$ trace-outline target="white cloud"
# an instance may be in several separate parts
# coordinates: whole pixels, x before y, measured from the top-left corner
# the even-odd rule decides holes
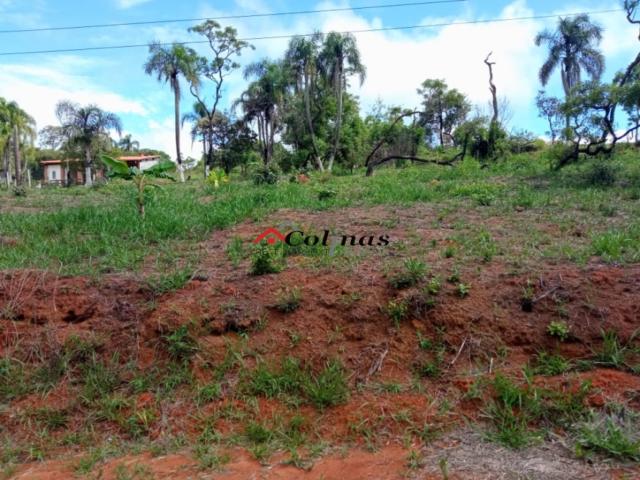
[[[57,122],[54,112],[56,103],[61,100],[66,99],[83,104],[94,103],[106,110],[121,114],[135,114],[142,115],[146,114],[146,110],[141,102],[129,99],[96,85],[86,76],[78,72],[88,69],[93,63],[80,57],[68,56],[62,56],[41,64],[6,64],[0,71],[0,96],[17,101],[24,110],[28,112],[37,120],[38,129]]]
[[[152,0],[116,0],[116,4],[118,8],[122,9],[126,9],[134,7],[138,5],[150,2]]]

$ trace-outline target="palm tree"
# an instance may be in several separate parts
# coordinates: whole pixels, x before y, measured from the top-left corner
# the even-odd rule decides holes
[[[305,118],[310,137],[316,164],[322,172],[324,167],[317,144],[311,113],[311,99],[314,90],[317,84],[319,69],[318,70],[319,45],[322,41],[322,34],[317,33],[308,39],[304,37],[295,37],[291,39],[288,49],[285,54],[285,64],[290,71],[292,75],[296,93],[302,92],[304,104]]]
[[[151,75],[155,74],[158,81],[163,82],[168,82],[174,94],[174,110],[176,155],[181,182],[185,181],[180,148],[180,103],[181,93],[180,76],[184,77],[191,85],[197,86],[199,82],[197,71],[197,66],[198,56],[194,50],[183,45],[174,43],[171,48],[166,48],[157,43],[149,44],[149,57],[144,67],[146,74]]]
[[[132,134],[127,134],[116,144],[118,148],[126,152],[135,152],[139,150],[140,146],[139,141],[132,139]]]
[[[21,149],[22,145],[33,141],[35,134],[35,120],[29,115],[15,102],[8,102],[4,99],[0,97],[0,141],[3,147],[3,169],[8,186],[10,182],[10,157],[13,153],[15,185],[21,185],[23,172],[26,168],[26,158],[23,162],[23,157]]]
[[[358,74],[361,86],[366,78],[366,68],[362,63],[356,40],[352,34],[344,34],[336,32],[330,32],[327,37],[319,57],[319,65],[326,80],[335,93],[337,105],[335,124],[334,142],[329,159],[327,168],[330,172],[339,149],[343,112],[343,97],[347,84],[347,77]]]
[[[591,22],[588,15],[582,14],[572,18],[561,18],[555,31],[544,30],[535,37],[535,44],[539,46],[545,43],[548,47],[549,54],[539,73],[541,84],[546,85],[555,69],[560,66],[562,83],[566,97],[570,94],[571,89],[580,83],[583,68],[592,79],[599,80],[604,70],[605,62],[603,54],[596,48],[602,37],[602,28],[598,25]]]
[[[88,187],[92,185],[92,169],[93,165],[92,148],[102,140],[109,139],[109,130],[114,130],[120,135],[122,127],[119,117],[112,113],[104,111],[95,105],[81,106],[64,100],[56,105],[56,115],[61,125],[48,130],[54,134],[70,148],[80,148],[84,154],[85,184]]]
[[[183,115],[182,120],[182,124],[188,122],[192,124],[191,133],[192,143],[199,137],[202,143],[202,147],[204,158],[204,165],[205,179],[208,175],[210,166],[211,168],[213,142],[212,141],[212,128],[208,113],[206,109],[202,103],[196,101],[193,105],[193,111]]]
[[[269,165],[272,159],[276,132],[280,126],[280,112],[285,100],[287,81],[286,69],[281,63],[264,60],[247,66],[244,72],[245,79],[256,78],[248,87],[238,100],[234,103],[234,107],[240,105],[244,113],[244,121],[248,123],[255,121],[257,125],[259,142],[261,146],[262,155],[265,166]]]

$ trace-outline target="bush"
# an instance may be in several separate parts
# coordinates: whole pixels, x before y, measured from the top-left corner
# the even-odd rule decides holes
[[[271,166],[261,167],[255,172],[253,176],[253,181],[255,185],[266,185],[264,184],[272,185],[277,183],[279,178],[279,172],[274,166],[270,165]]]
[[[609,187],[616,183],[617,174],[616,170],[611,164],[600,161],[601,162],[594,163],[588,168],[584,175],[584,182],[587,186],[598,187]]]
[[[256,246],[251,257],[251,266],[250,273],[253,275],[262,275],[281,272],[282,268],[282,251],[269,245],[265,242],[262,242]]]

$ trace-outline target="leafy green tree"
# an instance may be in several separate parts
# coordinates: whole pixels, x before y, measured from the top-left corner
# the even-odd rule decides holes
[[[247,42],[238,39],[236,29],[229,27],[222,28],[220,24],[212,20],[208,20],[189,29],[189,31],[199,34],[205,37],[213,54],[213,58],[209,61],[206,57],[199,57],[197,63],[197,72],[200,77],[213,83],[214,92],[209,105],[206,98],[202,93],[198,84],[191,83],[190,90],[200,107],[196,112],[207,119],[201,123],[203,128],[210,129],[214,124],[214,119],[218,110],[218,106],[223,94],[223,86],[227,77],[240,67],[237,59],[246,48],[255,48]],[[212,142],[207,142],[208,150],[205,150],[204,174],[207,179],[210,166],[213,165],[214,157]],[[211,139],[210,132],[204,136]]]
[[[157,43],[151,43],[149,47],[149,57],[144,67],[145,71],[148,75],[155,75],[157,80],[168,83],[174,95],[174,119],[176,154],[180,179],[184,183],[184,173],[180,148],[180,107],[181,89],[180,78],[183,77],[189,84],[198,87],[199,81],[197,66],[197,55],[194,50],[183,45],[175,43],[169,48],[163,46]]]
[[[47,126],[41,133],[43,143],[55,147],[61,146],[69,151],[78,151],[84,156],[85,186],[90,187],[93,183],[93,164],[94,150],[101,151],[108,150],[111,144],[110,130],[114,130],[120,135],[122,128],[120,119],[116,114],[104,111],[95,105],[82,106],[68,101],[60,101],[56,107],[56,113],[60,126]]]
[[[260,151],[264,165],[268,167],[273,159],[275,136],[282,126],[281,118],[285,100],[288,79],[286,70],[281,62],[274,62],[267,59],[247,66],[244,73],[246,79],[254,79],[233,106],[240,106],[244,114],[244,121],[250,123],[254,121],[257,127]]]
[[[438,139],[438,144],[443,147],[453,143],[453,133],[456,127],[463,123],[471,110],[471,106],[465,95],[455,89],[449,89],[444,80],[426,79],[418,90],[418,94],[422,96],[422,103],[423,107],[420,121],[425,131],[426,138],[429,143],[433,143],[434,137]]]
[[[319,170],[324,171],[321,147],[317,138],[314,116],[318,111],[318,102],[323,100],[323,91],[320,82],[319,55],[323,37],[319,32],[309,38],[303,37],[296,37],[292,38],[285,54],[284,65],[289,70],[294,88],[294,99],[302,96],[302,108],[306,133],[309,137],[312,157]],[[294,100],[287,124],[292,125],[297,117],[296,104]],[[296,136],[299,140],[304,132],[296,132]]]
[[[337,107],[336,106],[333,146],[330,152],[326,169],[331,171],[340,146],[342,121],[344,111],[343,107],[344,93],[347,87],[347,81],[350,76],[357,75],[362,86],[366,77],[366,68],[362,62],[360,52],[355,38],[352,34],[332,32],[327,35],[318,59],[318,63],[325,80],[331,87],[335,95]]]
[[[561,129],[561,117],[559,109],[561,103],[558,98],[547,96],[545,92],[541,90],[536,97],[536,105],[539,112],[539,116],[543,118],[547,121],[549,129],[547,133],[550,135],[552,143],[555,143],[558,133]]]
[[[605,64],[604,55],[596,48],[602,38],[602,28],[598,25],[591,22],[588,15],[583,14],[572,18],[560,18],[555,31],[545,30],[536,36],[535,41],[536,46],[546,45],[548,49],[548,57],[539,72],[539,77],[543,86],[547,84],[553,72],[560,66],[562,85],[567,98],[572,89],[578,85],[581,81],[582,70],[584,70],[592,80],[599,80],[604,70]],[[569,127],[569,118],[565,118],[566,127]]]

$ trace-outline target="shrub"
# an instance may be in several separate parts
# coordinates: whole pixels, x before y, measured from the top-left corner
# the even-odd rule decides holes
[[[405,260],[403,270],[393,275],[389,280],[390,285],[396,289],[400,289],[410,287],[418,283],[424,278],[426,271],[426,264],[419,260],[410,258]]]
[[[253,181],[255,185],[266,185],[264,184],[272,185],[277,183],[279,178],[279,173],[277,169],[272,166],[259,168],[254,174]]]
[[[399,328],[400,322],[406,318],[408,311],[408,304],[406,300],[400,299],[398,300],[390,300],[385,308],[385,312],[388,316],[393,322],[396,328]]]
[[[282,258],[281,250],[279,250],[275,247],[269,246],[266,242],[262,242],[254,248],[251,258],[251,268],[250,273],[253,275],[262,275],[281,272],[282,268]]]
[[[617,173],[615,169],[611,164],[600,161],[601,162],[594,163],[588,168],[584,174],[584,182],[587,186],[598,187],[608,187],[613,185],[616,181]]]

